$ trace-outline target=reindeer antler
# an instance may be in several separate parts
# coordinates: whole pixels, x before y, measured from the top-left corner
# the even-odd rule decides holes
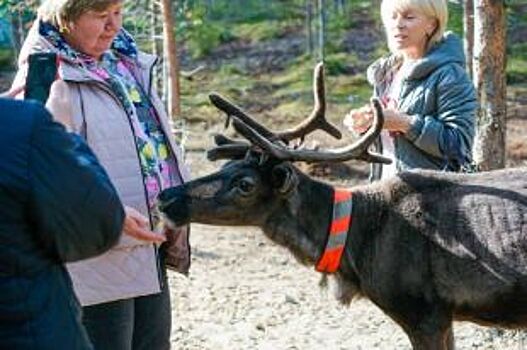
[[[377,153],[372,153],[367,149],[379,135],[381,131],[384,120],[380,103],[378,99],[374,98],[371,101],[374,111],[374,118],[372,126],[368,130],[360,139],[351,145],[341,148],[324,151],[304,149],[291,149],[281,144],[275,143],[259,134],[252,128],[234,116],[234,124],[236,130],[251,142],[270,154],[279,159],[291,161],[298,161],[311,162],[326,161],[333,162],[344,161],[352,159],[359,159],[371,162],[375,162],[389,164],[392,160]]]
[[[324,77],[324,67],[322,61],[316,65],[314,72],[313,86],[314,98],[314,107],[310,116],[295,127],[280,133],[279,132],[279,137],[284,140],[291,140],[299,138],[303,141],[303,137],[317,129],[323,130],[337,139],[342,139],[342,133],[334,126],[326,120],[325,115],[326,107]]]
[[[277,139],[276,134],[265,127],[249,116],[244,112],[237,106],[226,99],[220,95],[212,92],[209,96],[210,101],[219,109],[225,112],[227,116],[226,126],[228,126],[231,117],[235,117],[244,122],[263,136],[272,139]]]
[[[215,106],[227,114],[227,125],[232,117],[235,129],[254,145],[277,158],[285,160],[313,162],[322,161],[343,161],[351,159],[360,159],[370,162],[391,163],[391,160],[379,154],[369,152],[368,147],[380,133],[384,119],[379,101],[375,98],[371,101],[374,111],[374,119],[372,127],[356,142],[349,146],[331,150],[323,151],[304,149],[292,149],[287,147],[287,142],[298,138],[303,140],[306,135],[318,129],[323,130],[338,139],[342,136],[341,132],[334,126],[326,120],[325,115],[326,108],[323,63],[318,63],[314,71],[314,96],[315,102],[313,110],[309,117],[293,128],[282,132],[273,132],[249,116],[238,107],[218,94],[210,94],[210,100]],[[252,146],[244,142],[236,141],[223,137],[216,136],[217,147],[208,151],[208,158],[212,160],[227,158],[241,158]]]
[[[325,99],[324,74],[323,63],[318,63],[314,70],[314,83],[313,87],[314,93],[314,108],[309,117],[291,129],[281,132],[274,132],[268,129],[247,114],[240,108],[220,95],[212,92],[209,96],[212,103],[219,109],[225,112],[228,118],[227,124],[231,116],[236,117],[259,133],[261,135],[271,140],[280,140],[286,142],[296,139],[302,139],[308,134],[318,129],[322,130],[339,140],[343,136],[336,127],[326,120],[325,115],[326,106]]]
[[[236,159],[243,158],[246,154],[249,149],[250,149],[251,145],[246,142],[241,141],[233,140],[225,136],[217,133],[214,137],[215,143],[217,146],[207,152],[207,158],[213,161],[221,159]]]

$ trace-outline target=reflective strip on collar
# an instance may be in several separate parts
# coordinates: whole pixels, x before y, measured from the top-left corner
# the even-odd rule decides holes
[[[352,219],[351,213],[352,209],[352,192],[346,189],[335,188],[334,191],[333,212],[332,219],[326,246],[324,251],[315,268],[318,272],[332,273],[336,272],[339,268],[342,255],[345,245],[349,229],[351,225]]]

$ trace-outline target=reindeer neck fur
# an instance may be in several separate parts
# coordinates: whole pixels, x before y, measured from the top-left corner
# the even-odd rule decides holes
[[[351,188],[353,195],[352,221],[339,271],[334,276],[336,283],[335,297],[343,304],[349,304],[353,299],[362,296],[361,285],[361,277],[368,273],[364,268],[370,266],[368,262],[372,260],[374,252],[371,249],[371,242],[379,237],[386,220],[390,197],[390,193],[384,191],[387,187],[378,183],[373,185],[363,186],[359,186]]]
[[[324,251],[332,218],[333,196],[333,186],[310,178],[298,171],[298,185],[294,191],[272,210],[262,228],[265,234],[276,243],[289,249],[300,263],[307,265],[314,265],[321,256]],[[336,275],[347,281],[357,281],[356,267],[363,263],[361,248],[375,233],[381,230],[383,217],[386,211],[388,194],[383,191],[386,186],[375,185],[352,187],[353,197],[353,216],[351,228],[351,233],[348,237],[340,271]]]
[[[265,234],[273,241],[289,249],[300,263],[313,266],[323,251],[327,237],[329,225],[331,221],[331,215],[333,195],[333,188],[329,185],[312,179],[297,170],[298,184],[294,190],[271,212],[262,228]]]

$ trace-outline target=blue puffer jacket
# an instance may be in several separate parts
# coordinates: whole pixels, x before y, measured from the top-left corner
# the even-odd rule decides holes
[[[0,349],[34,350],[55,349],[92,349],[80,320],[80,308],[74,295],[69,277],[61,263],[88,258],[102,253],[116,243],[120,235],[124,216],[124,211],[113,186],[93,155],[80,138],[66,133],[63,127],[52,121],[45,109],[34,103],[0,100]]]
[[[472,148],[475,131],[475,116],[477,105],[475,90],[464,69],[465,61],[462,43],[453,33],[446,33],[442,41],[437,44],[422,58],[417,61],[403,73],[403,80],[398,102],[399,110],[413,116],[413,122],[408,133],[395,136],[396,170],[400,171],[418,168],[445,170],[457,170],[472,160]],[[401,58],[393,55],[378,60],[368,68],[368,80],[374,86],[374,95],[381,95],[389,83],[386,79],[401,65]],[[381,166],[373,166],[372,179],[379,179]],[[383,148],[377,146],[377,151]]]

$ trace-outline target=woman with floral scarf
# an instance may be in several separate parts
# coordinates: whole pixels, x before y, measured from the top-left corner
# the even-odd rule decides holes
[[[163,189],[181,184],[189,177],[179,148],[173,140],[167,115],[153,87],[151,75],[156,58],[139,51],[132,37],[122,28],[123,0],[45,0],[41,6],[38,18],[25,41],[19,60],[19,70],[13,86],[14,91],[24,86],[26,76],[28,55],[39,52],[54,52],[59,57],[58,78],[64,86],[64,94],[56,98],[67,98],[71,107],[60,120],[74,132],[85,138],[110,176],[126,208],[126,220],[119,244],[108,253],[67,266],[77,296],[83,307],[83,322],[96,350],[120,350],[137,349],[161,350],[170,348],[171,308],[166,276],[166,265],[182,273],[188,273],[190,255],[187,227],[172,229],[164,227],[155,208],[156,197]]]

